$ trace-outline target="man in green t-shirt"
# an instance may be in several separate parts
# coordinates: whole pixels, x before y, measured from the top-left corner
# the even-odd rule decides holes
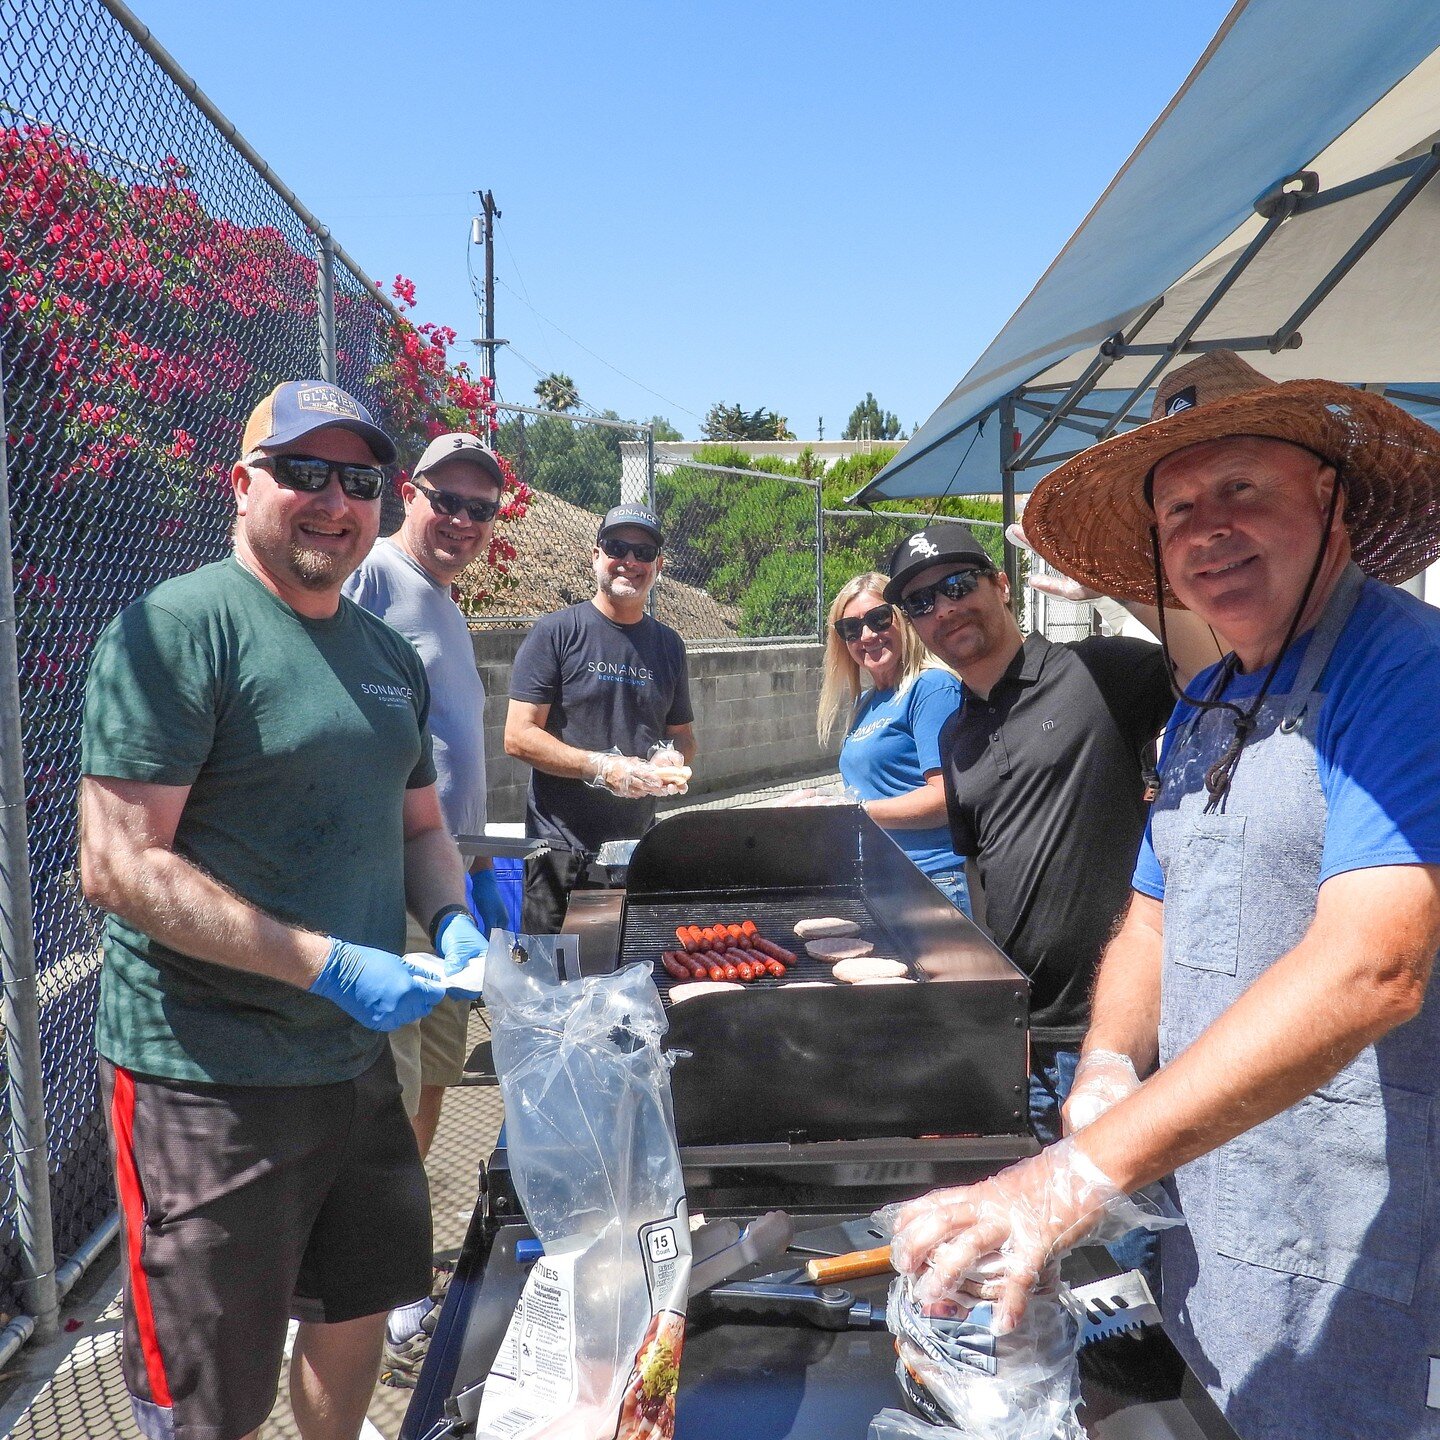
[[[396,450],[360,404],[332,385],[302,380],[279,385],[251,414],[232,478],[238,515],[232,556],[162,585],[115,617],[95,646],[87,685],[82,755],[81,868],[86,897],[108,912],[96,1033],[125,1243],[124,1367],[138,1426],[147,1435],[253,1436],[275,1403],[288,1318],[300,1320],[290,1373],[292,1404],[304,1440],[358,1435],[374,1384],[387,1312],[430,1288],[428,1190],[383,1033],[423,1016],[447,993],[444,974],[402,961],[406,908],[429,930],[447,975],[469,968],[485,945],[465,908],[462,864],[441,814],[426,722],[430,698],[421,661],[407,640],[341,596],[341,585],[376,540],[384,472]],[[466,978],[449,993],[478,994]]]

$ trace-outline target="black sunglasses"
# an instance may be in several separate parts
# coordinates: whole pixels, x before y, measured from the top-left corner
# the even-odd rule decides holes
[[[306,493],[319,493],[325,489],[332,474],[336,477],[344,494],[353,499],[371,501],[380,498],[385,482],[384,472],[377,467],[342,463],[314,457],[295,455],[262,456],[251,462],[256,467],[269,470],[277,483],[289,489]]]
[[[597,544],[601,551],[611,559],[622,560],[632,555],[638,561],[645,564],[653,563],[660,553],[661,547],[656,544],[627,542],[606,537],[598,540]]]
[[[894,607],[887,602],[871,609],[860,617],[845,617],[834,622],[834,629],[845,642],[855,642],[860,640],[863,629],[867,626],[874,634],[879,634],[891,628],[894,622]]]
[[[937,595],[953,602],[960,601],[977,589],[983,577],[994,572],[972,568],[957,571],[930,585],[921,587],[900,599],[901,607],[910,618],[923,618],[934,611]]]
[[[488,500],[468,498],[449,491],[432,488],[412,478],[411,483],[417,491],[426,496],[432,507],[445,516],[454,518],[463,512],[473,523],[482,524],[494,519],[500,506],[499,500]]]

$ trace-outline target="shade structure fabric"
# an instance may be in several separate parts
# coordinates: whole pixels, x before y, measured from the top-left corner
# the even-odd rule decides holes
[[[1165,344],[1180,332],[1264,225],[1255,202],[1302,169],[1316,172],[1321,196],[1401,161],[1425,156],[1440,137],[1440,6],[1429,0],[1239,0],[1190,76],[1020,308],[950,395],[857,500],[1001,492],[1000,405],[1015,399],[1015,424],[1023,436],[1118,332],[1134,344]],[[1299,347],[1247,356],[1274,379],[1321,377],[1393,390],[1414,413],[1434,415],[1440,379],[1439,179],[1424,187],[1299,326]],[[1195,342],[1274,335],[1407,181],[1402,175],[1389,183],[1290,216],[1271,235],[1191,338]],[[1155,356],[1127,354],[1106,368],[1101,382],[1040,449],[1059,456],[1085,447],[1154,364]],[[1027,491],[1051,466],[1042,464],[1018,472],[1016,487]],[[1149,417],[1146,397],[1120,429]]]

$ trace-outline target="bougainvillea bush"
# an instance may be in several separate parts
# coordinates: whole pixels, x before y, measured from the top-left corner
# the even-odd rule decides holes
[[[317,241],[251,172],[196,177],[174,156],[148,167],[97,152],[45,125],[0,126],[0,344],[32,851],[42,956],[59,909],[64,931],[79,921],[72,887],[42,883],[74,865],[73,801],[85,665],[95,636],[118,609],[159,582],[226,553],[233,513],[229,479],[245,416],[274,383],[320,373]],[[431,436],[457,427],[493,434],[493,407],[487,385],[447,358],[455,333],[396,315],[337,266],[338,374],[397,438],[406,471]],[[511,484],[490,554],[466,579],[467,592],[482,600],[502,585],[513,551],[504,531],[524,513],[529,492]],[[397,276],[393,292],[407,311],[414,303],[414,286]],[[226,185],[224,206],[212,196]]]

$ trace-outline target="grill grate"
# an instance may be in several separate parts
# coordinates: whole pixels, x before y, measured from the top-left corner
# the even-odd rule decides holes
[[[682,924],[708,925],[753,920],[766,939],[798,954],[784,981],[771,978],[750,983],[752,988],[781,988],[791,982],[832,979],[832,965],[809,957],[794,933],[794,925],[803,918],[834,917],[853,921],[861,927],[860,939],[873,943],[875,956],[911,961],[861,895],[850,889],[809,889],[801,890],[706,892],[641,901],[627,900],[620,955],[621,963],[650,963],[663,999],[675,982],[659,962],[659,952],[679,948],[674,932]]]

